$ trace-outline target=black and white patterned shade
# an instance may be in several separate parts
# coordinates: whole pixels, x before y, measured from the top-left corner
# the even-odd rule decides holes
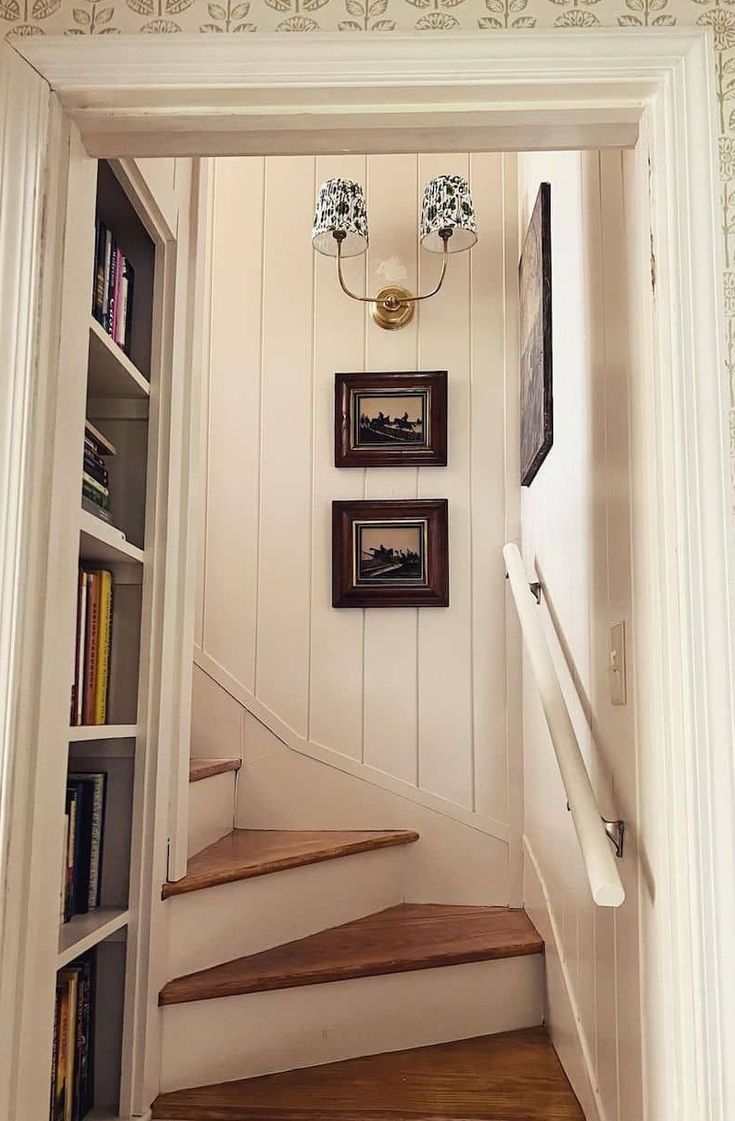
[[[456,175],[443,175],[430,180],[426,185],[423,196],[420,233],[422,246],[429,251],[438,252],[443,251],[443,241],[440,235],[440,230],[449,229],[453,232],[447,243],[449,253],[470,249],[477,241],[475,211],[468,183],[463,177]]]
[[[333,178],[324,182],[319,190],[312,233],[312,242],[315,249],[325,255],[336,256],[338,243],[333,235],[335,231],[341,231],[346,235],[342,243],[342,256],[354,256],[365,252],[368,246],[368,226],[366,205],[362,187],[356,182],[341,178]]]

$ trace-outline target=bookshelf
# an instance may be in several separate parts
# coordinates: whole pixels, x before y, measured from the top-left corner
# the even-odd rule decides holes
[[[185,160],[180,191],[160,204],[136,160],[96,161],[85,156],[78,161],[79,190],[70,185],[65,254],[60,366],[68,371],[56,423],[63,435],[54,508],[68,547],[55,561],[55,658],[67,667],[56,695],[54,726],[50,700],[42,706],[42,717],[64,747],[48,804],[57,825],[49,831],[44,882],[46,916],[53,912],[56,926],[52,953],[39,957],[42,974],[50,963],[47,1003],[39,1003],[39,1048],[35,1081],[50,1087],[31,1112],[42,1121],[119,1121],[140,1112],[147,1058],[146,1033],[155,1016],[149,979],[151,930],[166,873],[169,735],[160,751],[162,714],[175,708],[173,674],[164,675],[160,655],[163,631],[171,626],[164,571],[170,550],[162,530],[172,487],[168,466],[173,435],[168,418],[177,401],[172,359],[178,331],[187,331],[186,276],[178,271],[190,245],[179,248],[179,235],[187,237],[193,162]],[[94,1024],[88,1049],[84,1029],[73,1038],[61,1071],[58,1042],[71,1006],[80,1024]],[[54,1090],[54,1081],[71,1086],[75,1076],[82,1090],[70,1113]],[[108,239],[107,273],[102,276],[106,309],[99,304],[100,237]],[[123,275],[130,309],[115,321],[108,296],[112,294],[121,308]],[[110,254],[117,253],[118,279],[113,283],[109,270]],[[109,618],[109,642],[101,623]]]

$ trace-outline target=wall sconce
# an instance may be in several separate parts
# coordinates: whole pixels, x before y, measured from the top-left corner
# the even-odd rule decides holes
[[[353,299],[371,304],[371,316],[380,327],[392,330],[402,327],[413,319],[416,303],[434,296],[441,288],[446,274],[449,254],[470,249],[477,241],[475,214],[468,183],[459,175],[442,175],[429,181],[424,188],[419,236],[422,246],[429,251],[442,253],[441,271],[436,286],[426,294],[414,295],[399,285],[390,285],[383,288],[374,296],[360,296],[350,291],[345,282],[342,271],[342,258],[363,254],[367,250],[369,240],[366,202],[362,188],[358,183],[341,178],[332,178],[323,183],[319,191],[311,240],[315,249],[324,255],[336,257],[339,283],[344,293]]]

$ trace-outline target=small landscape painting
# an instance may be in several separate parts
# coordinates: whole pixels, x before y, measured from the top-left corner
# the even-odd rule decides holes
[[[417,500],[373,500],[333,501],[332,509],[333,558],[332,563],[332,603],[334,607],[372,607],[449,606],[448,504],[446,499]]]
[[[520,334],[521,484],[529,487],[553,444],[552,343],[551,315],[552,309],[550,184],[541,183],[524,242],[519,267]]]
[[[444,466],[447,462],[447,371],[402,371],[374,373],[337,373],[335,379],[335,466],[340,467],[377,467]]]
[[[426,391],[419,390],[412,393],[398,393],[391,395],[355,391],[353,397],[353,413],[355,424],[352,447],[394,447],[398,445],[425,445],[429,402]]]
[[[373,523],[356,521],[353,526],[356,537],[354,553],[356,565],[355,579],[357,584],[399,584],[421,585],[425,583],[425,567],[427,522],[401,522]]]

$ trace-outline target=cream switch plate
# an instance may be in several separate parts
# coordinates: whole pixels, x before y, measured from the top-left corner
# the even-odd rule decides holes
[[[611,626],[609,633],[609,660],[610,700],[613,705],[625,705],[627,701],[626,672],[625,627],[625,623],[622,621]]]

